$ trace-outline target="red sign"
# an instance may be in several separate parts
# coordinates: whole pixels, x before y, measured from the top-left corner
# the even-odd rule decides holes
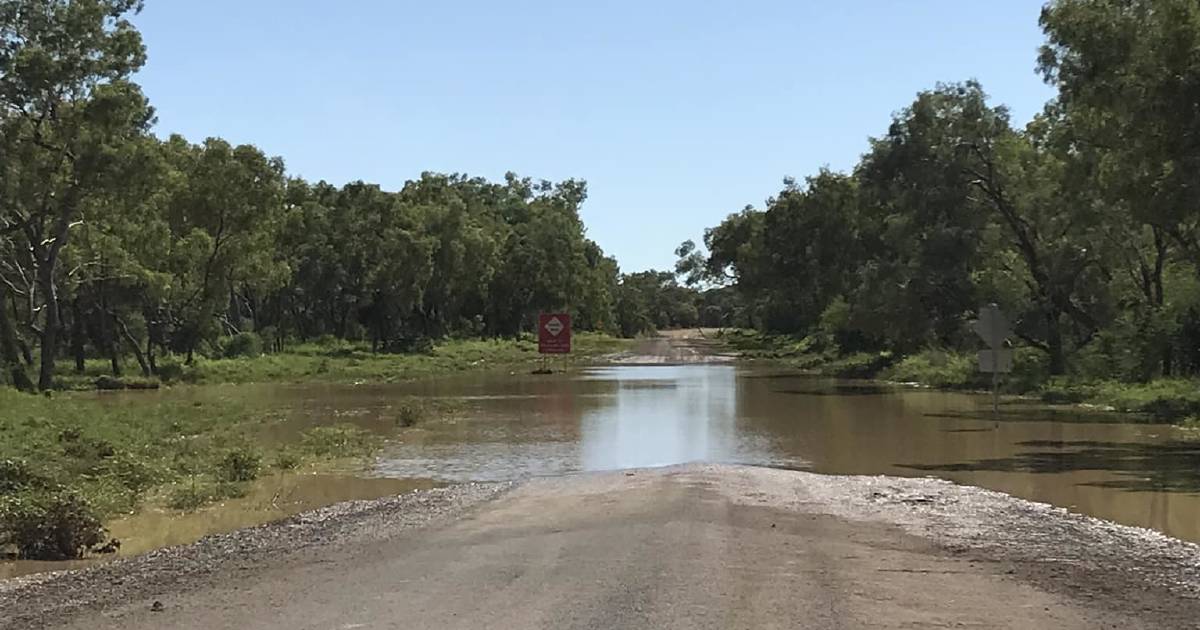
[[[544,313],[539,315],[538,337],[539,343],[539,352],[543,354],[566,354],[571,352],[571,316],[563,313]]]

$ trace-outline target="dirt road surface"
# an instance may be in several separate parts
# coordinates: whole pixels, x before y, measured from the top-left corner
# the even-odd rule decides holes
[[[633,628],[1192,628],[1198,612],[1193,567],[1198,556],[1192,546],[989,492],[926,479],[839,477],[736,466],[694,465],[663,469],[579,475],[533,481],[485,498],[449,518],[403,527],[421,508],[416,502],[366,528],[348,528],[334,543],[277,547],[273,553],[255,553],[257,532],[220,554],[193,556],[203,574],[184,579],[169,572],[146,573],[157,562],[172,562],[171,556],[68,578],[70,592],[112,588],[85,605],[56,611],[45,599],[55,580],[0,595],[0,609],[12,614],[47,606],[40,614],[22,617],[21,626],[90,629],[196,629],[569,628],[592,629]],[[174,561],[176,574],[199,569]]]
[[[223,629],[331,630],[453,628],[713,628],[1018,628],[1079,629],[1196,628],[1200,617],[1200,548],[1155,533],[1122,526],[989,491],[931,479],[832,476],[752,467],[697,464],[671,468],[574,475],[517,484],[473,484],[327,508],[307,515],[83,571],[0,582],[0,629],[69,628],[82,630]],[[616,363],[679,363],[721,360],[702,333],[690,331],[647,341]]]
[[[719,329],[681,329],[663,331],[652,337],[640,339],[630,351],[617,354],[606,357],[606,362],[618,365],[673,365],[699,363],[721,363],[736,360],[736,355],[724,352],[717,338]]]

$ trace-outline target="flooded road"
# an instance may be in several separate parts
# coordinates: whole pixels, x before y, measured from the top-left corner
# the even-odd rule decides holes
[[[1118,422],[1116,416],[1009,403],[994,419],[986,396],[889,387],[870,383],[817,379],[760,367],[720,363],[672,365],[613,365],[548,376],[498,373],[475,373],[417,383],[384,385],[272,385],[166,390],[152,396],[249,397],[267,405],[282,420],[265,424],[266,440],[286,440],[309,426],[350,422],[391,437],[368,471],[330,475],[275,475],[256,482],[249,496],[187,515],[155,509],[109,524],[113,535],[123,541],[122,555],[131,555],[277,519],[344,500],[368,499],[457,482],[514,480],[579,471],[596,471],[697,462],[751,464],[835,474],[933,476],[996,490],[1125,524],[1149,528],[1200,543],[1200,443],[1192,433],[1172,426]],[[394,420],[397,406],[414,396],[452,410],[446,417],[397,431]],[[82,564],[0,562],[0,577],[77,567]]]
[[[870,383],[825,380],[738,365],[602,366],[573,375],[542,377],[515,375],[461,377],[410,386],[405,393],[460,401],[462,407],[455,417],[406,432],[380,455],[374,474],[391,477],[426,477],[442,481],[505,480],[567,472],[658,466],[690,462],[734,463],[773,466],[836,474],[935,476],[996,490],[1125,524],[1159,530],[1175,537],[1200,542],[1200,444],[1193,433],[1168,425],[1120,422],[1116,416],[1075,409],[1050,409],[1030,404],[1007,404],[994,419],[987,396],[888,387]],[[359,388],[359,399],[387,399],[395,390]]]

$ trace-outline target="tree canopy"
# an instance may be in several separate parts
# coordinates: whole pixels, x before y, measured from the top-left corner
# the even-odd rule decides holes
[[[508,174],[501,183],[459,174],[424,173],[395,192],[361,181],[338,186],[290,176],[283,161],[256,147],[210,137],[198,143],[176,135],[155,136],[153,110],[133,79],[147,57],[139,34],[127,18],[143,7],[135,0],[0,0],[0,348],[1,380],[24,389],[55,387],[56,362],[73,358],[79,371],[88,357],[106,357],[117,375],[130,355],[146,375],[157,372],[164,354],[191,362],[197,353],[219,355],[230,336],[255,333],[273,350],[291,342],[330,337],[369,342],[378,352],[416,348],[423,339],[452,335],[514,335],[529,330],[539,310],[569,310],[581,328],[634,333],[676,321],[655,311],[634,328],[618,316],[618,304],[640,304],[636,277],[626,287],[616,262],[588,237],[578,211],[588,196],[584,181],[549,182]]]
[[[993,103],[977,81],[939,84],[900,110],[851,173],[822,172],[800,185],[789,179],[763,210],[747,208],[705,232],[705,251],[688,242],[680,249],[678,270],[693,282],[707,282],[735,289],[756,326],[772,331],[806,335],[834,328],[844,351],[885,351],[902,354],[930,347],[969,349],[978,346],[969,325],[980,305],[995,301],[1015,317],[1018,342],[1040,351],[1050,374],[1076,372],[1093,377],[1139,379],[1196,372],[1200,241],[1200,194],[1193,181],[1200,168],[1200,5],[1188,0],[1057,0],[1047,4],[1040,19],[1048,39],[1039,56],[1040,73],[1060,94],[1024,127],[1015,127],[1007,108]]]

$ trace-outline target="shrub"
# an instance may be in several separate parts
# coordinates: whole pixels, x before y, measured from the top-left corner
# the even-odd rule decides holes
[[[94,380],[94,385],[96,389],[101,390],[113,391],[126,389],[127,385],[122,379],[107,375],[101,375]]]
[[[248,448],[238,448],[226,452],[218,462],[215,477],[222,482],[243,482],[252,481],[257,478],[262,466],[262,456],[257,452]]]
[[[873,353],[862,352],[848,355],[827,363],[822,371],[827,374],[844,378],[871,378],[878,374],[892,362],[892,356],[889,352]]]
[[[413,426],[422,420],[425,414],[425,410],[417,403],[406,403],[399,407],[396,419],[396,426],[405,428]]]
[[[63,453],[70,458],[93,464],[112,457],[116,454],[115,446],[108,440],[83,436],[80,430],[72,427],[60,432],[59,440]]]
[[[263,341],[256,333],[250,332],[243,332],[235,335],[229,338],[224,345],[223,354],[225,358],[251,358],[263,355]]]
[[[429,337],[421,336],[414,336],[410,337],[400,337],[389,340],[384,344],[382,350],[387,353],[404,354],[431,354],[434,349],[433,341]]]
[[[1044,352],[1035,348],[1023,346],[1014,349],[1013,372],[1003,378],[1004,389],[1021,393],[1037,391],[1041,386],[1050,380],[1048,355]]]
[[[145,459],[128,452],[118,452],[112,457],[105,460],[100,467],[102,473],[115,479],[125,488],[134,493],[139,495],[162,481],[164,476],[163,471]]]
[[[973,355],[940,350],[928,350],[906,357],[886,371],[886,377],[890,380],[904,382],[913,382],[940,388],[961,388],[970,386],[977,381],[976,359]]]
[[[186,380],[187,376],[187,372],[184,366],[178,362],[168,361],[158,362],[156,373],[163,382],[170,384]]]
[[[16,548],[19,557],[26,559],[51,560],[62,560],[78,558],[104,542],[106,533],[99,518],[88,501],[73,492],[63,489],[26,492],[0,497],[0,546],[10,545]]]
[[[214,498],[210,489],[205,486],[194,483],[181,485],[172,490],[168,497],[167,504],[169,508],[185,511],[193,511],[206,504]]]
[[[340,345],[344,342],[333,334],[323,334],[313,341],[314,345],[322,347],[332,347]]]
[[[246,483],[228,482],[218,482],[212,492],[214,499],[233,499],[245,497],[247,493]]]
[[[1122,411],[1148,414],[1158,420],[1167,421],[1179,420],[1200,415],[1200,391],[1196,390],[1194,381],[1185,379],[1164,379],[1145,384],[1137,384],[1110,382],[1097,386],[1097,395],[1099,399]]]
[[[0,495],[12,494],[32,489],[46,487],[49,483],[47,479],[35,472],[31,466],[25,460],[2,459],[0,463]]]
[[[299,453],[291,449],[285,449],[278,452],[275,456],[273,465],[276,469],[283,470],[293,470],[299,467],[302,463],[302,459]]]
[[[1094,399],[1098,393],[1095,387],[1083,384],[1070,382],[1060,378],[1049,381],[1041,388],[1039,395],[1042,401],[1051,404],[1075,404]]]
[[[273,353],[281,351],[282,345],[279,333],[277,328],[273,326],[265,326],[257,332],[263,342],[265,351],[269,353]]]

